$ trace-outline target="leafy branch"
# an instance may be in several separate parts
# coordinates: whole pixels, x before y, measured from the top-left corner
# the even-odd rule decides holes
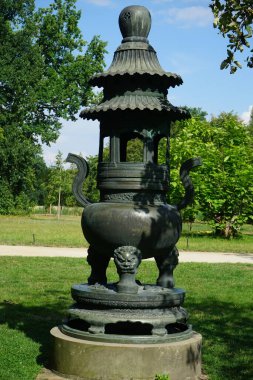
[[[250,49],[246,58],[247,65],[249,68],[253,68],[253,57],[252,40],[253,30],[252,26],[253,22],[253,15],[252,0],[212,0],[209,6],[210,6],[214,16],[214,20],[213,24],[214,28],[218,28],[224,38],[228,38],[227,51],[227,57],[222,62],[220,66],[221,70],[230,68],[230,73],[234,74],[238,68],[242,68],[241,63],[236,58],[236,52],[243,53],[245,49]]]

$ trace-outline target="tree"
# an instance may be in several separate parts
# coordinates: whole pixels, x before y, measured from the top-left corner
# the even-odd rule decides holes
[[[85,196],[88,199],[93,202],[98,202],[100,197],[99,195],[99,191],[97,188],[97,173],[98,157],[97,155],[95,156],[88,156],[86,159],[89,168],[89,172],[88,176],[85,180],[83,187],[83,192]],[[109,149],[107,149],[107,150],[109,154]]]
[[[95,36],[89,45],[83,40],[78,24],[81,14],[75,7],[75,0],[56,0],[47,8],[41,8],[36,11],[33,0],[22,0],[18,2],[13,0],[5,0],[2,5],[0,17],[0,34],[1,38],[0,53],[1,75],[1,125],[15,124],[25,132],[27,136],[36,139],[41,138],[42,142],[49,143],[57,139],[61,125],[59,118],[75,120],[80,106],[86,105],[94,100],[94,95],[88,81],[92,75],[104,68],[103,55],[105,51],[105,43]],[[83,56],[76,52],[82,52],[85,45],[88,45]]]
[[[181,163],[187,159],[193,157],[200,156],[203,162],[202,166],[197,169],[195,173],[191,173],[196,192],[195,199],[196,205],[195,210],[201,211],[205,219],[210,222],[214,229],[216,235],[228,237],[234,236],[238,233],[240,226],[252,217],[252,207],[253,189],[252,185],[253,177],[252,167],[253,161],[253,155],[250,143],[252,141],[243,124],[236,115],[229,113],[223,113],[217,117],[212,119],[210,122],[193,119],[181,122],[176,125],[179,127],[177,137],[171,140],[171,195],[176,204],[183,191],[179,184],[178,174]]]
[[[227,37],[229,41],[227,48],[227,57],[221,64],[221,69],[225,69],[230,68],[230,73],[232,74],[236,72],[238,68],[242,67],[235,57],[235,53],[239,52],[243,52],[245,48],[250,49],[246,59],[247,65],[248,67],[253,68],[253,51],[251,43],[252,42],[253,26],[253,15],[252,0],[211,0],[210,7],[214,15],[214,27],[218,28],[223,37]]]
[[[206,118],[208,114],[206,111],[202,110],[202,108],[198,107],[190,107],[184,106],[183,109],[187,110],[190,114],[192,118],[197,119],[201,121],[206,121]]]
[[[247,124],[247,129],[253,140],[253,106],[252,106],[250,115],[250,119],[248,125]],[[252,140],[252,144],[253,146],[253,142]]]
[[[68,119],[75,120],[79,108],[95,101],[96,98],[88,82],[92,75],[102,70],[104,66],[103,57],[105,50],[105,44],[96,35],[88,45],[83,39],[78,24],[81,14],[76,9],[74,0],[53,0],[49,7],[35,10],[35,0],[2,0],[0,14],[0,129],[0,141],[2,145],[11,147],[12,154],[5,148],[0,156],[0,177],[12,194],[14,201],[24,191],[29,197],[30,191],[26,190],[26,182],[22,183],[24,176],[18,161],[25,162],[27,167],[32,171],[34,157],[41,154],[40,146],[41,142],[49,144],[57,139],[61,126],[61,119]],[[12,169],[15,173],[10,174],[10,170],[4,170],[11,165],[13,155],[18,156],[17,163]],[[18,141],[31,149],[18,149],[14,136],[17,136]],[[13,176],[19,179],[19,185],[13,182]],[[16,146],[18,152],[13,152]]]
[[[40,146],[37,145],[30,139],[25,138],[21,130],[10,127],[5,129],[4,137],[0,140],[0,200],[1,198],[0,214],[23,213],[28,213],[32,205],[41,203],[44,196],[44,181],[46,173],[46,166],[43,159]]]
[[[73,183],[74,179],[78,172],[76,167],[73,163],[72,165],[71,163],[70,168],[66,169],[65,168],[64,177],[64,196],[63,202],[64,200],[64,206],[71,207],[76,207],[80,206],[76,200],[72,190]]]
[[[46,191],[45,204],[50,207],[50,214],[51,212],[51,208],[52,204],[58,205],[58,217],[60,213],[60,208],[63,201],[64,196],[63,195],[66,182],[65,179],[65,173],[63,163],[63,157],[62,152],[58,151],[57,156],[56,154],[55,164],[48,169],[48,172],[46,184]]]
[[[73,182],[76,175],[78,171],[75,165],[71,164],[70,168],[65,169],[64,162],[62,152],[59,151],[56,156],[54,165],[48,168],[47,176],[46,180],[45,203],[44,201],[45,206],[51,210],[52,205],[58,206],[58,215],[60,215],[60,210],[62,206],[73,207],[80,206],[77,202],[73,194],[72,189]],[[92,172],[90,181],[93,181],[94,172],[96,173],[92,167]],[[94,159],[97,163],[97,156],[94,156]],[[94,201],[96,199],[90,198]]]

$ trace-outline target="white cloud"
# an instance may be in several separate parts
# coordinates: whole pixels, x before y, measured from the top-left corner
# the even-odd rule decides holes
[[[171,24],[179,24],[180,27],[187,28],[195,26],[200,27],[204,27],[210,25],[212,22],[213,17],[210,8],[201,6],[189,6],[191,7],[177,8],[175,7],[159,12],[164,15],[167,22]]]
[[[108,6],[112,5],[112,1],[110,0],[86,0],[86,2],[96,5],[101,6]]]
[[[250,119],[250,117],[253,107],[253,105],[250,105],[248,109],[248,111],[243,112],[240,117],[243,121],[244,123],[248,124]]]

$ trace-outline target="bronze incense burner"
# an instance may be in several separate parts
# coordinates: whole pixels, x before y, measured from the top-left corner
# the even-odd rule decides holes
[[[180,210],[192,201],[194,191],[188,172],[194,167],[200,165],[199,159],[190,159],[182,165],[180,174],[185,190],[185,196],[179,204],[171,205],[166,203],[166,195],[169,191],[169,143],[171,122],[189,117],[188,112],[171,104],[167,99],[168,89],[182,84],[182,78],[176,74],[166,72],[161,68],[155,51],[147,39],[151,24],[150,12],[142,6],[131,6],[123,9],[119,17],[119,24],[123,39],[121,44],[116,51],[111,65],[108,70],[92,78],[90,84],[103,88],[103,102],[80,112],[83,119],[100,120],[100,137],[97,176],[97,181],[100,192],[100,202],[91,204],[82,193],[82,184],[88,173],[88,166],[83,158],[70,153],[67,160],[76,164],[79,170],[73,188],[76,198],[84,207],[82,219],[82,227],[85,238],[90,244],[87,260],[92,269],[87,283],[72,286],[72,296],[76,303],[69,311],[68,321],[60,327],[64,333],[75,337],[101,341],[149,343],[182,340],[192,335],[191,327],[187,323],[187,311],[182,307],[185,291],[174,287],[173,271],[178,263],[178,253],[176,245],[181,233],[182,225]],[[159,271],[156,284],[142,284],[135,279],[137,269],[143,259],[154,258]],[[128,144],[135,138],[140,139],[143,154],[141,162],[128,162]],[[119,278],[118,283],[107,283],[106,271],[110,258],[114,259]],[[164,137],[167,142],[167,165],[158,165],[158,151],[159,143]],[[105,142],[109,138],[109,161],[105,161]]]

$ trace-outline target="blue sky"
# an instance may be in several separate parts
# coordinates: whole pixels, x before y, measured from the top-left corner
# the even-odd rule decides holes
[[[146,6],[152,14],[152,25],[149,37],[150,44],[155,48],[162,67],[167,71],[174,72],[182,76],[184,84],[169,91],[169,100],[176,106],[200,107],[208,113],[209,117],[216,115],[223,111],[227,112],[234,111],[247,123],[253,102],[253,70],[248,68],[243,64],[243,69],[232,76],[227,69],[221,71],[219,67],[226,54],[226,41],[212,26],[212,13],[208,6],[209,0],[148,0],[133,2],[122,0],[77,0],[77,6],[82,12],[82,17],[79,25],[83,33],[84,38],[89,42],[94,35],[100,35],[103,40],[108,42],[107,48],[108,52],[105,58],[106,66],[110,65],[114,52],[121,42],[121,36],[118,25],[118,15],[124,7],[133,4]],[[97,122],[80,120],[76,122],[63,122],[64,126],[57,142],[49,147],[44,147],[44,156],[48,165],[53,164],[55,156],[59,150],[63,152],[65,158],[69,152],[85,155],[84,156],[97,154],[98,148],[98,139],[99,127]],[[37,6],[46,6],[51,1],[45,0],[36,1]],[[244,63],[245,56],[238,56],[240,62]]]

